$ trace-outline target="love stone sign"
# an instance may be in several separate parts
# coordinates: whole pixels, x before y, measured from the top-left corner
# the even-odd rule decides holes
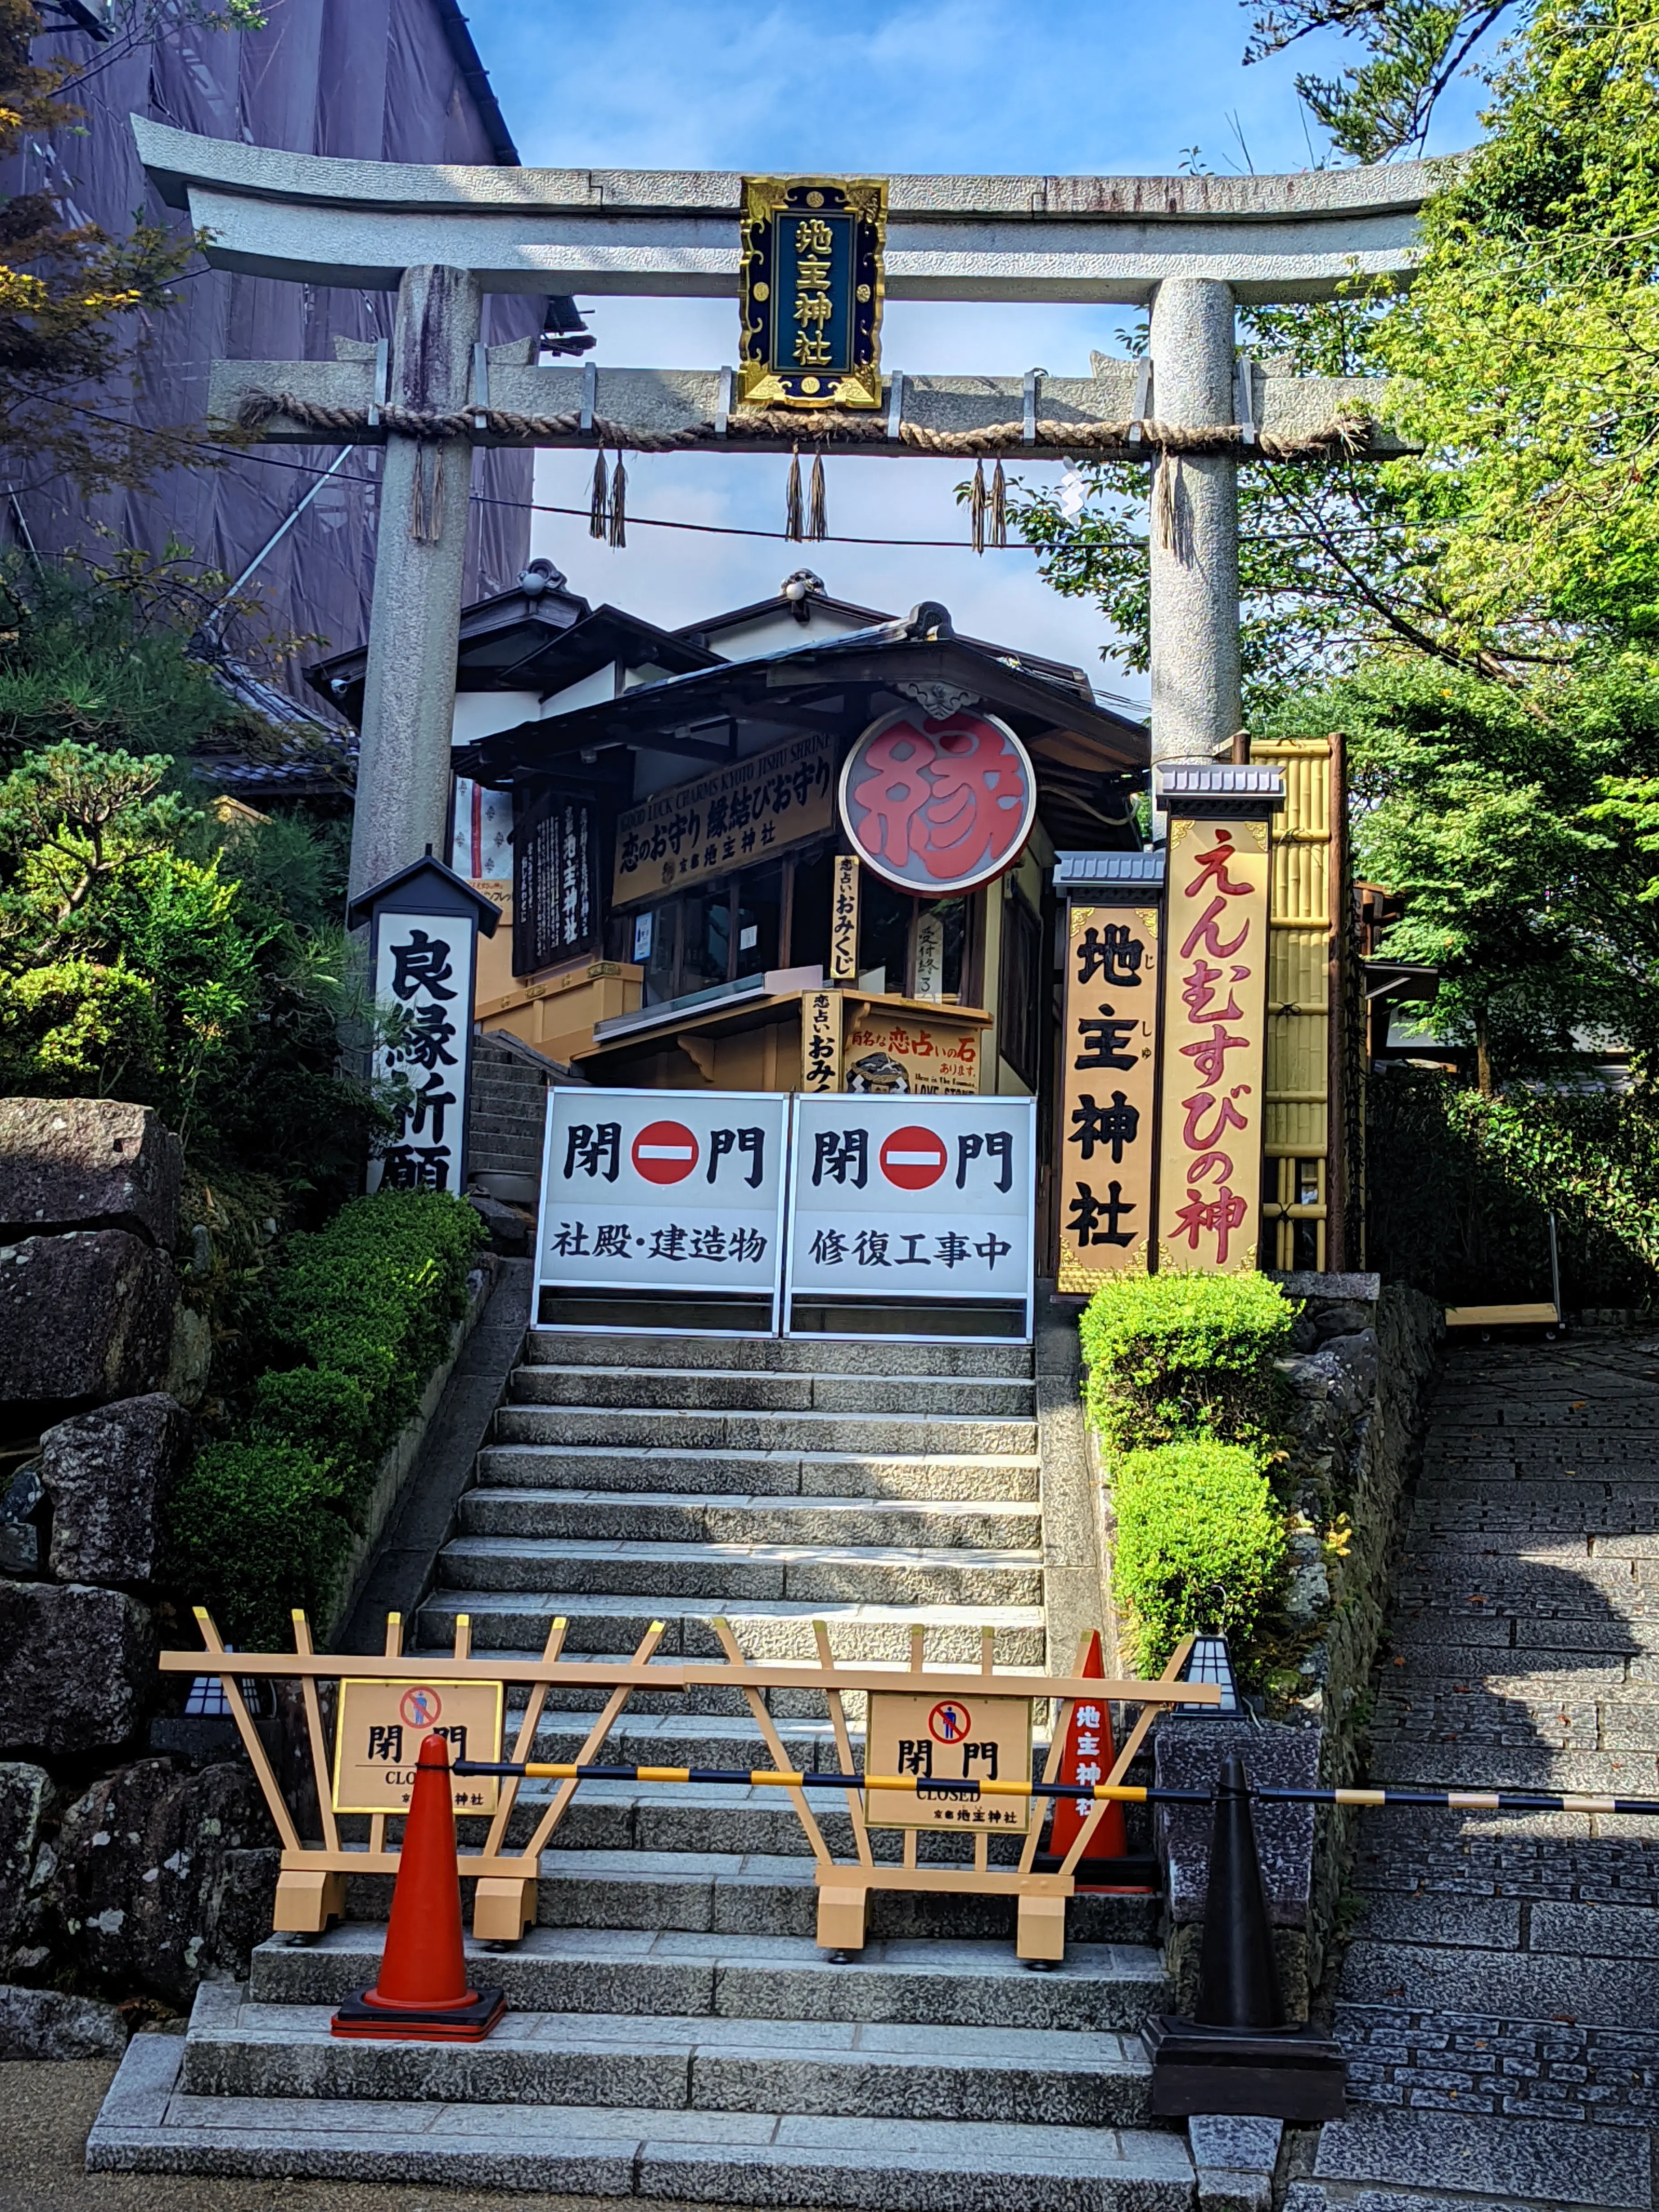
[[[933,718],[920,705],[912,705],[876,720],[857,740],[843,768],[840,788],[841,820],[860,860],[901,890],[933,898],[970,891],[1001,875],[1020,858],[1036,817],[1036,781],[1030,760],[1013,731],[994,718],[971,709]]]

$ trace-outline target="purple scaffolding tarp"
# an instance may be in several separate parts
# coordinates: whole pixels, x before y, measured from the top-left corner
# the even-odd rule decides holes
[[[164,208],[143,177],[128,119],[134,112],[202,134],[310,153],[397,161],[489,164],[514,157],[497,115],[487,120],[460,73],[470,45],[443,0],[268,0],[268,27],[254,33],[175,24],[147,41],[96,48],[81,33],[52,34],[37,50],[91,62],[76,96],[87,133],[33,140],[3,179],[7,191],[54,191],[69,217],[124,234],[136,210],[178,228],[186,219]],[[295,284],[209,270],[195,263],[174,307],[152,319],[135,401],[121,380],[88,393],[88,402],[160,422],[189,422],[204,413],[210,361],[218,358],[333,358],[335,337],[372,340],[389,334],[392,295]],[[234,459],[222,471],[175,471],[147,493],[117,493],[88,502],[61,480],[26,491],[20,505],[40,550],[94,544],[99,526],[120,543],[158,554],[172,535],[205,564],[237,574],[290,512],[338,450],[285,447]],[[367,633],[380,455],[359,448],[257,573],[270,627],[322,641],[289,662],[285,679],[299,697],[302,660],[355,644]],[[470,598],[505,587],[527,557],[532,455],[503,451],[474,457],[474,491],[519,505],[473,504],[465,586]],[[495,343],[538,328],[539,301],[498,295],[487,301],[486,335]],[[16,536],[8,501],[3,533]]]

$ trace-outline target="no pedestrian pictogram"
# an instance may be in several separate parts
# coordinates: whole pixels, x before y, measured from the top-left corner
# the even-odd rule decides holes
[[[927,1723],[929,1733],[937,1742],[952,1744],[966,1740],[970,1732],[972,1724],[970,1713],[965,1706],[955,1700],[946,1700],[934,1705],[929,1714]]]

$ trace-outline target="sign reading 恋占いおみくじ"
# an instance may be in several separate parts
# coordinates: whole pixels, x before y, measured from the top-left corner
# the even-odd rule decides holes
[[[1030,760],[1013,732],[994,718],[972,708],[934,719],[920,705],[910,705],[874,722],[859,737],[842,769],[839,805],[843,825],[860,860],[900,889],[932,897],[971,890],[1002,874],[1019,859],[1035,820],[1037,784]]]
[[[1030,1334],[1033,1263],[1034,1102],[1029,1098],[881,1097],[842,1093],[796,1097],[792,1138],[786,1295],[789,1301],[934,1304],[969,1299],[988,1307],[1022,1306]]]
[[[749,866],[833,826],[835,739],[825,732],[795,738],[658,793],[618,816],[612,901],[618,905],[658,897],[688,883]]]
[[[1229,1271],[1255,1268],[1260,1237],[1268,922],[1268,831],[1266,821],[1172,816],[1168,834],[1162,1064],[1162,1128],[1158,1200],[1159,1270]]]
[[[1090,1292],[1103,1274],[1133,1268],[1146,1273],[1152,1244],[1158,975],[1158,913],[1152,906],[1089,905],[1076,899],[1068,908],[1059,1159],[1059,1255],[1056,1286],[1062,1293]]]
[[[340,1682],[331,1794],[336,1813],[394,1814],[408,1811],[422,1742],[434,1732],[447,1742],[449,1760],[499,1761],[502,1729],[503,1684],[498,1682],[412,1684],[405,1681],[346,1678]],[[496,1808],[498,1783],[495,1777],[455,1777],[452,1786],[455,1811],[492,1814]]]
[[[866,1825],[873,1828],[948,1828],[1024,1833],[1029,1826],[1030,1799],[1024,1796],[981,1796],[977,1785],[986,1782],[1026,1783],[1031,1777],[1032,1701],[1028,1698],[992,1695],[942,1698],[935,1692],[891,1694],[883,1692],[869,1696],[865,1769],[868,1774],[915,1779],[914,1790],[867,1790],[863,1793]]]
[[[606,1290],[635,1298],[691,1291],[775,1304],[781,1270],[787,1100],[786,1095],[562,1088],[550,1091],[538,1231],[538,1284],[544,1291]]]

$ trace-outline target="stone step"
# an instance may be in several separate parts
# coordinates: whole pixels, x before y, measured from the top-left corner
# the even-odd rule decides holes
[[[458,1510],[462,1532],[468,1535],[602,1541],[761,1544],[938,1550],[1041,1551],[1041,1513],[1036,1504],[995,1504],[975,1501],[913,1500],[872,1502],[860,1498],[760,1496],[479,1486],[464,1495]]]
[[[685,1409],[697,1413],[777,1412],[894,1414],[908,1419],[935,1415],[1030,1418],[1034,1408],[1034,1384],[1024,1380],[931,1376],[910,1374],[886,1376],[759,1373],[744,1370],[588,1367],[538,1364],[514,1369],[509,1385],[514,1403],[648,1410]]]
[[[532,1329],[526,1343],[528,1364],[562,1366],[738,1370],[752,1372],[798,1372],[875,1376],[891,1374],[1030,1379],[1033,1372],[1032,1348],[1025,1345],[888,1343],[878,1340],[840,1341],[811,1338],[739,1339],[654,1336],[606,1332],[594,1334]]]
[[[750,1658],[811,1660],[816,1650],[812,1624],[822,1620],[830,1629],[836,1658],[845,1662],[904,1660],[913,1625],[927,1630],[927,1653],[932,1665],[978,1665],[981,1626],[994,1630],[995,1663],[1039,1668],[1045,1656],[1044,1615],[1039,1606],[972,1605],[726,1601],[717,1607]],[[468,1615],[476,1649],[518,1650],[543,1644],[556,1617],[568,1619],[567,1647],[572,1654],[636,1646],[654,1621],[666,1624],[659,1656],[719,1659],[722,1650],[708,1622],[715,1604],[708,1597],[670,1595],[647,1601],[635,1595],[479,1589],[438,1589],[423,1604],[419,1616],[418,1639],[427,1648],[453,1646],[457,1614]]]
[[[179,2084],[179,2094],[204,2097],[408,2100],[466,2105],[635,2106],[661,2112],[788,2111],[798,2114],[1003,2123],[1060,2128],[1136,2126],[1149,2116],[1150,2068],[1138,2037],[1104,2033],[512,2012],[483,2045],[474,2047],[345,2042],[330,2037],[327,2008],[248,2003],[234,1990],[209,1983],[196,2000]]]
[[[1042,1555],[1027,1552],[912,1550],[781,1544],[617,1542],[468,1534],[445,1546],[436,1567],[441,1591],[560,1591],[640,1598],[705,1596],[712,1602],[786,1599],[808,1603],[1041,1605]]]
[[[495,1419],[495,1441],[504,1443],[603,1445],[641,1449],[870,1454],[1031,1456],[1038,1449],[1034,1420],[798,1412],[738,1412],[593,1407],[515,1403],[500,1408]]]
[[[477,1463],[478,1480],[492,1488],[574,1489],[683,1495],[698,1493],[964,1501],[988,1498],[1012,1504],[1036,1504],[1040,1491],[1040,1462],[1035,1455],[963,1455],[902,1456],[836,1452],[625,1450],[602,1444],[558,1444],[508,1441],[520,1420],[511,1409],[502,1409],[495,1418],[496,1434],[503,1440],[483,1449]]]
[[[357,2184],[377,2181],[723,2204],[842,2206],[858,2212],[1002,2212],[1023,2197],[1050,2212],[1191,2212],[1195,2181],[1184,2140],[1177,2134],[1112,2127],[1072,2127],[737,2111],[664,2111],[660,2106],[561,2106],[360,2099],[203,2096],[175,2093],[186,2045],[181,2039],[153,2035],[135,2037],[87,2143],[88,2170],[229,2173],[275,2178],[318,2176]],[[477,2053],[452,2051],[443,2057],[456,2063]]]
[[[1170,1996],[1158,1954],[1139,1946],[1074,1944],[1053,1972],[1032,1973],[1020,1963],[1008,1942],[877,1941],[843,1963],[835,1963],[808,1938],[665,1931],[538,1927],[512,1951],[486,1952],[468,1941],[472,1974],[503,1989],[514,2007],[544,2011],[1043,2029],[1137,2031],[1150,2014],[1167,2006]],[[374,1981],[385,1933],[376,1925],[347,1924],[303,1947],[273,1937],[254,1950],[247,1996],[258,2003],[336,2005],[353,1989]]]

